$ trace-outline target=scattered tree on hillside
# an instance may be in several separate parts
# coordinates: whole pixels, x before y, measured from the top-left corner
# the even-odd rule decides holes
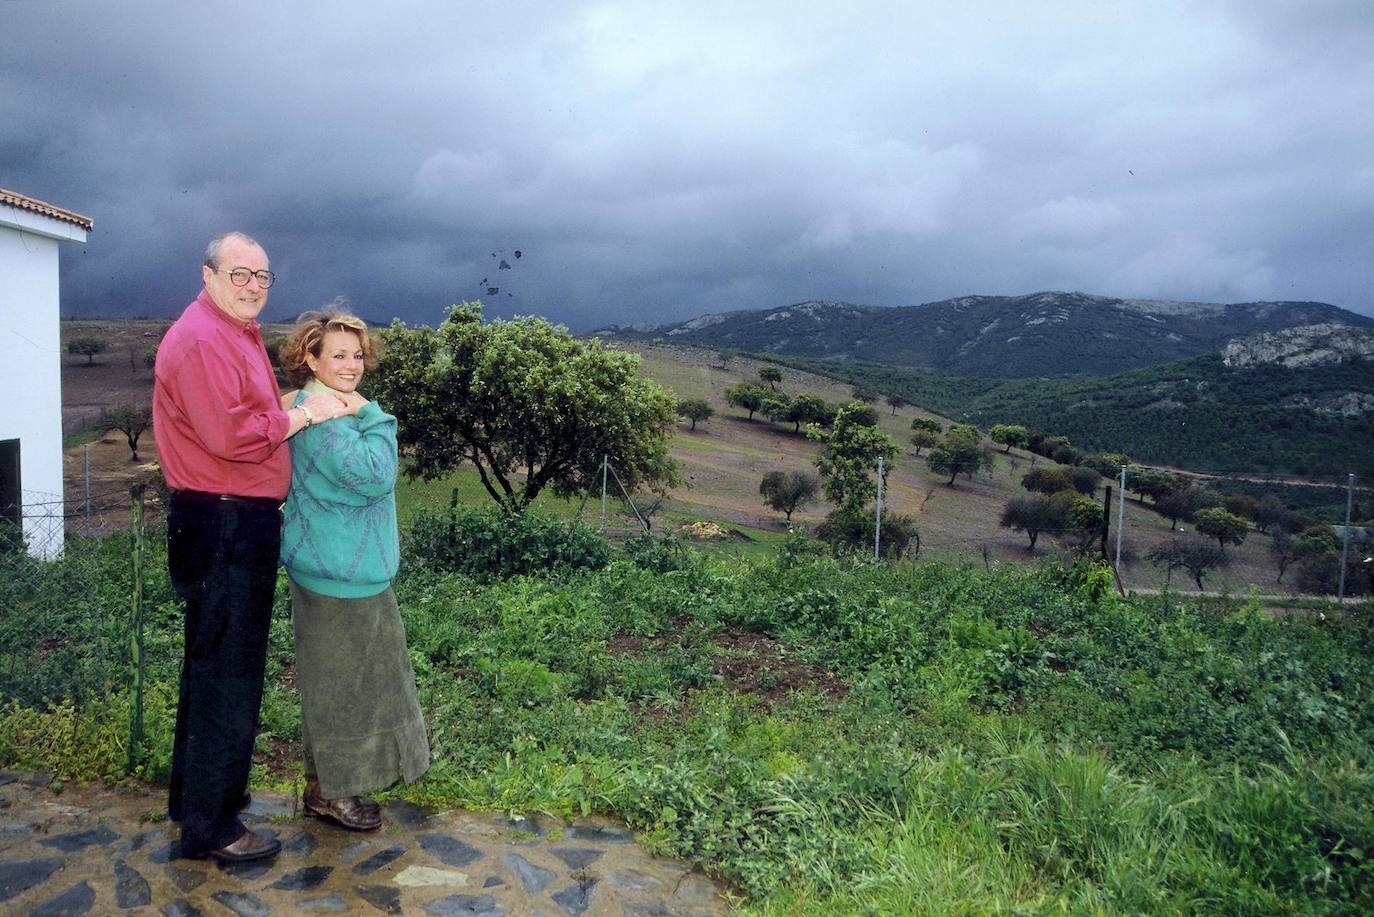
[[[1096,500],[1088,497],[1080,496],[1074,499],[1072,505],[1073,525],[1080,533],[1083,546],[1091,543],[1093,539],[1102,533],[1106,522],[1106,516],[1104,506]]]
[[[1149,551],[1148,558],[1157,567],[1166,568],[1166,585],[1175,569],[1186,569],[1193,578],[1200,591],[1205,589],[1203,579],[1208,572],[1226,566],[1229,562],[1228,556],[1218,547],[1214,547],[1209,543],[1189,538],[1178,538],[1155,546]]]
[[[917,429],[912,433],[910,438],[911,442],[916,448],[916,455],[919,456],[923,448],[928,448],[937,444],[940,440],[939,434],[925,429]]]
[[[1226,544],[1240,545],[1245,540],[1249,527],[1246,520],[1218,507],[1196,511],[1194,524],[1197,532],[1217,539],[1219,548],[1223,549]]]
[[[1028,551],[1033,551],[1041,533],[1067,531],[1074,528],[1075,523],[1073,498],[1066,492],[1055,494],[1034,494],[1023,497],[1014,497],[1004,506],[999,525],[1009,529],[1022,531],[1029,539]]]
[[[1178,522],[1193,522],[1197,512],[1215,505],[1215,496],[1202,488],[1192,485],[1184,485],[1157,498],[1154,507],[1160,514],[1171,520],[1171,531],[1176,529]]]
[[[727,369],[729,362],[737,355],[733,349],[723,348],[717,350],[715,354],[716,358],[719,362],[718,368],[722,370]]]
[[[1252,518],[1258,530],[1262,533],[1268,533],[1272,527],[1286,529],[1290,532],[1295,529],[1294,514],[1275,494],[1265,494],[1256,507]]]
[[[819,481],[814,475],[800,471],[785,471],[775,470],[764,475],[758,491],[768,506],[776,511],[785,512],[786,520],[790,523],[792,513],[814,501],[819,491]]]
[[[682,399],[677,404],[677,414],[691,420],[691,431],[695,430],[697,422],[709,419],[714,414],[714,410],[705,399],[693,398],[695,399]]]
[[[755,413],[759,411],[770,395],[770,390],[756,383],[742,382],[726,388],[724,395],[728,404],[744,409],[748,412],[748,419],[752,421]]]
[[[895,416],[897,410],[907,405],[907,401],[902,396],[893,394],[887,396],[885,400],[892,410],[892,416]]]
[[[1276,582],[1281,584],[1286,571],[1289,566],[1297,557],[1296,548],[1297,548],[1296,539],[1284,528],[1275,528],[1272,534],[1268,551],[1276,563],[1278,574]]]
[[[1075,465],[1067,469],[1069,477],[1075,490],[1086,496],[1093,496],[1100,485],[1102,476],[1093,468],[1079,465]]]
[[[102,411],[100,422],[103,429],[116,429],[125,435],[127,443],[131,451],[131,461],[136,462],[140,460],[137,451],[139,439],[152,423],[151,405],[134,403],[124,403]]]
[[[925,431],[934,433],[938,435],[942,433],[944,428],[940,422],[930,418],[926,418],[916,417],[911,424],[912,431]]]
[[[856,420],[863,406],[851,404],[840,408],[830,430],[823,430],[814,424],[807,426],[808,437],[826,446],[815,462],[822,478],[825,497],[841,509],[860,512],[865,505],[876,498],[876,483],[873,477],[880,457],[884,459],[884,479],[889,472],[898,449],[889,436],[875,427],[862,424]]]
[[[780,368],[773,366],[764,366],[759,368],[758,373],[760,380],[768,384],[770,389],[776,389],[776,383],[782,382],[782,374]]]
[[[989,438],[994,442],[1005,446],[1004,453],[1009,453],[1012,447],[1025,448],[1029,441],[1029,432],[1025,426],[1019,425],[996,424],[989,429]]]
[[[828,425],[832,418],[830,406],[817,395],[803,393],[792,399],[786,404],[785,409],[776,416],[772,415],[775,420],[794,423],[794,433],[799,433],[803,424]]]
[[[866,403],[875,403],[878,399],[878,394],[872,390],[864,386],[854,386],[851,393],[854,401]]]
[[[1127,490],[1138,495],[1142,506],[1146,496],[1156,500],[1177,488],[1180,484],[1173,474],[1162,470],[1130,466],[1127,471],[1126,484]]]
[[[849,416],[850,422],[864,426],[874,427],[878,425],[878,412],[872,405],[858,401],[850,403],[851,412]]]
[[[956,424],[952,426],[939,443],[932,447],[927,457],[927,466],[938,474],[950,474],[947,486],[952,486],[958,474],[963,473],[972,478],[972,474],[981,469],[990,469],[994,466],[992,450],[981,445],[981,436],[976,427]]]
[[[1049,466],[1039,466],[1031,468],[1022,478],[1021,483],[1025,490],[1046,494],[1075,490],[1073,481],[1070,476],[1067,469]]]
[[[455,305],[437,329],[396,324],[381,334],[387,350],[368,392],[397,415],[399,444],[409,457],[408,474],[430,480],[441,478],[466,461],[474,464],[485,491],[507,512],[522,513],[545,487],[561,497],[579,494],[600,483],[603,455],[626,488],[665,489],[679,481],[675,462],[667,454],[675,411],[675,400],[658,384],[638,374],[639,357],[574,337],[565,328],[531,317],[483,322],[480,303]]]
[[[66,346],[69,354],[86,356],[88,360],[87,365],[93,365],[93,357],[107,350],[108,342],[100,337],[84,336],[71,339]]]

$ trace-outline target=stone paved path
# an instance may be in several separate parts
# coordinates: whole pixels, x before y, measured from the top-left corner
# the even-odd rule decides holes
[[[223,868],[213,862],[178,859],[176,825],[148,820],[165,812],[164,794],[141,789],[71,788],[54,795],[45,776],[0,774],[0,914],[57,915],[159,914],[174,917],[201,915],[372,914],[498,917],[502,915],[614,915],[618,917],[703,917],[728,913],[728,905],[710,880],[681,863],[651,856],[636,845],[630,831],[609,821],[581,820],[568,823],[542,816],[514,820],[492,813],[432,812],[400,801],[386,804],[383,829],[371,834],[352,833],[298,813],[290,797],[257,792],[243,819],[253,827],[274,832],[283,842],[283,852],[272,860]]]

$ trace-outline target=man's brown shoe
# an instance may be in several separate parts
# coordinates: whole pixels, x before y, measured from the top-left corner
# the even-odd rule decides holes
[[[316,784],[308,783],[303,798],[303,804],[307,813],[335,823],[349,830],[358,831],[370,831],[378,829],[382,822],[379,806],[375,801],[356,796],[327,799],[322,796]]]
[[[256,832],[250,829],[246,829],[238,839],[228,845],[189,858],[195,859],[212,858],[223,863],[234,863],[262,859],[276,855],[281,849],[281,842],[269,835]]]

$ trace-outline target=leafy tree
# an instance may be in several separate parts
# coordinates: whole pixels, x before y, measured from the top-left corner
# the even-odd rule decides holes
[[[785,471],[776,470],[766,473],[760,484],[759,492],[768,506],[776,511],[784,512],[789,524],[793,512],[814,501],[819,490],[819,481],[814,475],[800,471]]]
[[[139,439],[152,423],[151,405],[134,403],[124,403],[105,410],[102,414],[100,420],[103,429],[116,429],[123,433],[131,451],[131,461],[136,462],[140,460],[137,451]]]
[[[1070,476],[1067,469],[1048,466],[1037,466],[1028,470],[1022,478],[1022,486],[1028,491],[1051,494],[1075,489],[1073,481]]]
[[[925,431],[934,433],[938,435],[943,433],[943,426],[939,421],[929,418],[916,417],[911,424],[912,431]]]
[[[770,395],[770,390],[756,383],[742,382],[725,389],[726,402],[733,406],[745,409],[748,413],[748,419],[752,421],[755,413],[759,411]]]
[[[1171,531],[1175,530],[1179,521],[1193,522],[1197,512],[1214,505],[1215,501],[1214,496],[1202,488],[1186,484],[1157,497],[1154,507],[1159,513],[1171,521]]]
[[[1077,465],[1067,469],[1073,488],[1085,496],[1091,496],[1095,494],[1101,482],[1101,475],[1091,467]]]
[[[1085,545],[1089,543],[1103,531],[1106,518],[1104,506],[1094,499],[1080,496],[1073,500],[1072,505],[1073,527],[1081,533]]]
[[[989,437],[993,442],[1006,446],[1004,452],[1009,453],[1011,447],[1025,448],[1029,441],[1029,432],[1025,426],[1019,425],[996,424],[989,429]]]
[[[788,418],[788,414],[792,398],[783,392],[775,392],[765,397],[760,406],[759,412],[777,422],[785,422]]]
[[[709,419],[714,413],[714,409],[703,399],[682,399],[677,404],[677,414],[691,420],[691,430],[695,430],[697,422]]]
[[[835,509],[816,527],[816,537],[828,545],[836,556],[854,553],[872,555],[875,524],[874,510],[871,506],[865,510]],[[879,523],[880,553],[882,557],[893,559],[912,553],[919,554],[920,540],[914,518],[903,514],[885,513]]]
[[[1275,528],[1271,537],[1271,542],[1268,549],[1269,553],[1276,563],[1278,574],[1276,582],[1281,584],[1287,569],[1297,557],[1297,548],[1296,539],[1284,528]]]
[[[758,373],[760,380],[768,384],[770,389],[776,389],[776,383],[782,382],[782,372],[778,367],[772,366],[764,366],[759,368]]]
[[[980,435],[975,427],[957,424],[952,426],[941,441],[933,447],[927,457],[927,464],[933,472],[951,475],[947,485],[952,487],[958,474],[963,473],[970,476],[979,469],[990,469],[993,465],[992,450],[980,445]]]
[[[1162,496],[1181,486],[1181,482],[1171,473],[1157,469],[1143,468],[1135,465],[1128,467],[1126,482],[1127,491],[1138,494],[1142,505],[1146,496],[1156,501]]]
[[[920,455],[921,449],[935,446],[940,440],[939,434],[926,429],[917,429],[911,435],[911,443],[916,446],[916,455]]]
[[[776,420],[794,423],[794,433],[799,433],[802,424],[825,424],[829,422],[831,409],[821,397],[811,394],[800,394],[786,404],[785,409],[778,415],[771,415]]]
[[[1262,533],[1268,533],[1271,528],[1277,528],[1286,529],[1290,532],[1296,528],[1293,518],[1294,514],[1275,494],[1265,494],[1256,507],[1252,518],[1258,530]]]
[[[878,394],[868,387],[860,385],[861,386],[854,386],[851,393],[853,400],[865,403],[875,403],[878,399]]]
[[[399,418],[398,440],[409,456],[408,474],[434,481],[467,461],[475,466],[484,489],[505,511],[522,514],[545,487],[561,497],[584,493],[601,480],[602,456],[606,457],[627,490],[641,486],[662,490],[678,481],[676,465],[667,453],[676,404],[667,391],[638,374],[639,357],[602,346],[601,340],[579,341],[564,328],[533,317],[483,323],[480,303],[455,305],[437,329],[396,324],[381,334],[387,351],[375,375],[371,393]]]
[[[1051,495],[1035,494],[1023,497],[1015,497],[1006,504],[1000,518],[1000,526],[1010,529],[1022,531],[1029,539],[1028,551],[1033,551],[1041,533],[1066,531],[1075,527],[1074,500],[1065,492]]]
[[[1219,548],[1223,549],[1226,544],[1240,545],[1245,540],[1249,527],[1246,520],[1223,509],[1215,507],[1198,511],[1195,515],[1195,528],[1200,533],[1217,539]]]
[[[102,338],[90,336],[84,336],[71,339],[66,346],[69,354],[87,356],[88,365],[93,365],[93,357],[108,350],[108,342]]]
[[[880,458],[885,460],[884,475],[885,479],[898,450],[889,436],[875,427],[865,425],[856,419],[864,406],[851,404],[840,408],[831,429],[826,431],[813,424],[807,427],[807,436],[826,446],[815,462],[822,478],[825,497],[841,509],[860,512],[866,503],[876,498],[876,484],[872,477]]]
[[[717,350],[715,354],[716,358],[719,362],[719,368],[723,370],[727,369],[729,362],[738,354],[732,349],[726,348],[722,348]]]
[[[849,417],[851,422],[864,426],[876,427],[878,423],[878,416],[877,411],[872,405],[857,401],[850,404],[851,411]]]
[[[893,394],[887,396],[885,400],[892,410],[892,416],[895,416],[896,411],[902,407],[906,406],[907,402],[902,396]]]
[[[1085,456],[1080,460],[1080,464],[1091,468],[1107,479],[1117,480],[1119,475],[1121,466],[1130,464],[1128,456],[1111,453],[1094,453]]]
[[[1053,450],[1050,456],[1054,461],[1064,465],[1075,465],[1083,458],[1084,453],[1072,445],[1064,444]]]
[[[1230,560],[1220,547],[1214,547],[1208,543],[1190,539],[1176,539],[1157,545],[1150,550],[1148,558],[1155,566],[1166,568],[1166,578],[1176,569],[1186,569],[1193,578],[1200,591],[1205,589],[1203,579],[1208,572],[1226,566]]]

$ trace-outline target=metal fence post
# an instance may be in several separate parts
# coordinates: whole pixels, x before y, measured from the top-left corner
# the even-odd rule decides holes
[[[1346,572],[1348,557],[1348,552],[1352,511],[1354,474],[1350,472],[1348,476],[1347,489],[1347,504],[1344,525],[1342,531],[1342,544],[1339,579],[1338,602],[1343,603],[1345,595]]]
[[[880,543],[884,472],[884,458],[879,455],[877,469],[877,488],[875,512],[875,536],[874,559],[876,563],[880,557]]]
[[[143,728],[144,646],[143,607],[144,577],[144,500],[145,484],[135,482],[130,488],[132,501],[131,514],[131,525],[133,536],[133,559],[132,618],[131,651],[134,670],[134,681],[131,705],[130,734],[128,756],[128,769],[132,774],[138,757],[138,750],[142,740]]]

